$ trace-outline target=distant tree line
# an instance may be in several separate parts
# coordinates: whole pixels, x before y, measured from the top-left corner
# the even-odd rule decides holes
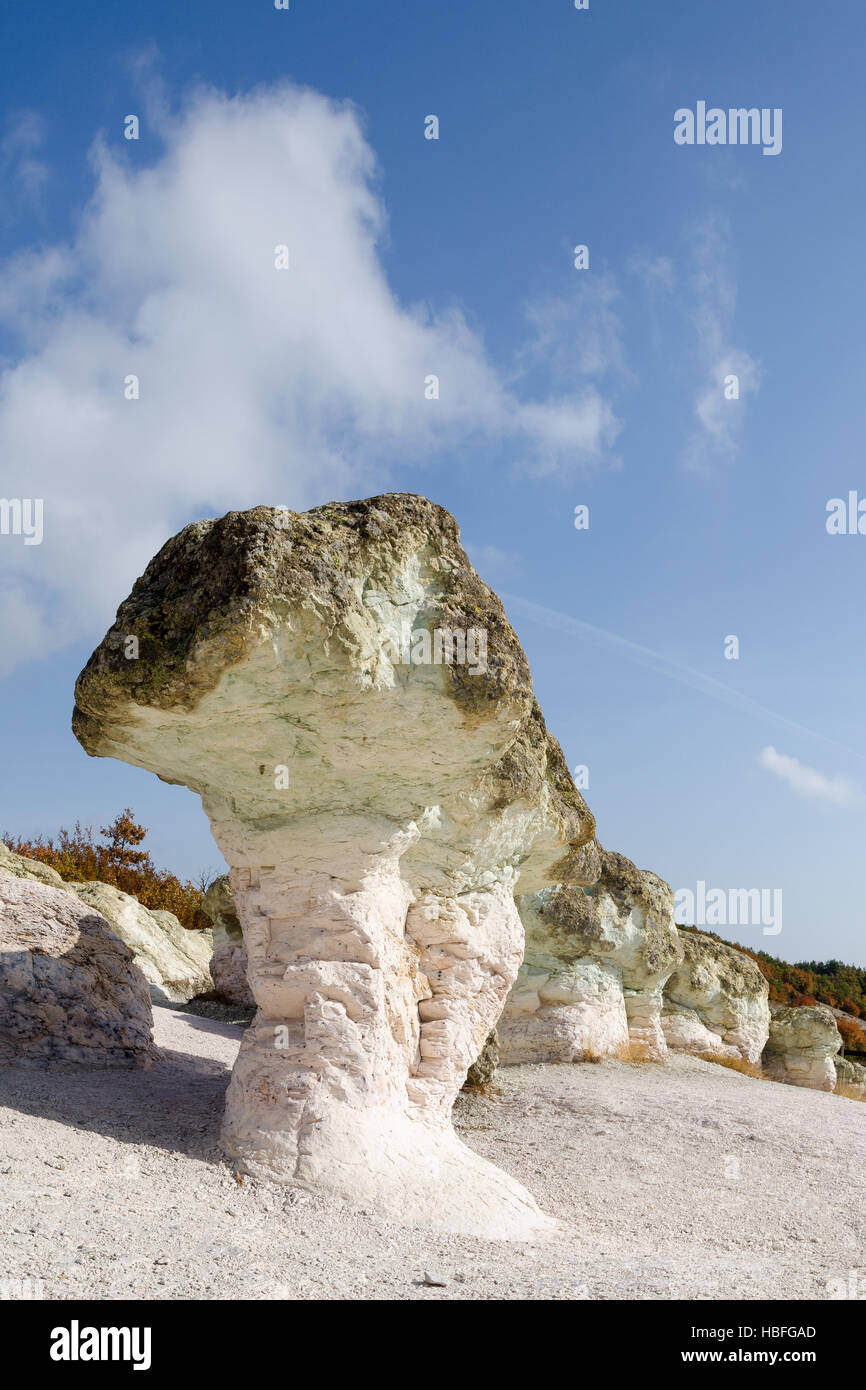
[[[755,960],[768,982],[770,999],[784,1004],[799,1005],[825,1004],[843,1011],[855,1018],[866,1018],[866,970],[837,960],[800,962],[792,964],[735,942],[727,943]],[[855,1025],[847,1025],[845,1020],[837,1020],[847,1049],[863,1051],[865,1046],[863,1032]],[[723,941],[718,935],[701,928],[701,933]],[[697,928],[679,928],[693,931]]]

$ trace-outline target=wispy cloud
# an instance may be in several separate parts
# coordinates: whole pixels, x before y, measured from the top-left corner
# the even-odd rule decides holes
[[[39,198],[49,174],[48,165],[36,156],[44,141],[44,122],[37,112],[30,110],[22,110],[10,114],[0,145],[0,178],[31,199]]]
[[[788,755],[778,753],[774,747],[768,746],[761,749],[757,764],[785,782],[795,792],[808,798],[822,800],[845,806],[857,803],[860,798],[856,787],[841,775],[830,777]]]
[[[490,544],[475,544],[464,535],[462,542],[474,565],[482,574],[496,580],[504,576],[512,577],[520,572],[523,566],[522,557],[515,552],[503,550]]]
[[[579,386],[584,376],[600,378],[611,373],[630,381],[633,375],[626,363],[622,337],[623,330],[619,309],[621,293],[615,278],[610,272],[587,270],[574,273],[574,283],[570,294],[542,297],[524,305],[524,313],[530,327],[530,334],[521,352],[521,365],[524,371],[540,365],[555,384],[573,389]]]
[[[732,457],[738,449],[746,398],[758,391],[760,384],[760,367],[750,354],[733,342],[737,292],[730,265],[729,230],[723,217],[710,214],[690,232],[688,257],[688,293],[692,296],[689,314],[696,339],[699,379],[694,400],[694,412],[697,422],[686,443],[683,460],[688,468],[698,470],[710,468]]]

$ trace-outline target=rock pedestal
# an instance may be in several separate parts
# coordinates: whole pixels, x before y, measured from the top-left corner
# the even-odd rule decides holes
[[[666,982],[662,1027],[670,1049],[691,1052],[711,1060],[742,1062],[757,1070],[769,1033],[768,983],[755,961],[736,949],[705,934],[683,930],[681,937],[685,958]]]
[[[772,1009],[768,1040],[763,1053],[763,1065],[768,1076],[775,1081],[832,1092],[836,1086],[835,1054],[839,1052],[842,1040],[837,1028],[834,1015],[828,1007],[821,1005],[805,1006],[777,1006]]]
[[[652,873],[637,870],[628,859],[594,845],[586,847],[581,863],[572,865],[571,881],[518,898],[526,933],[526,957],[498,1030],[503,1063],[598,1060],[607,1056],[659,1061],[668,1051],[661,1025],[663,986],[684,955],[673,919],[673,896],[669,886]]]

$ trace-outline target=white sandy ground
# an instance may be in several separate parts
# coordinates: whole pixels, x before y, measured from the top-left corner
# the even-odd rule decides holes
[[[42,1280],[45,1298],[320,1299],[828,1298],[828,1280],[856,1278],[866,1294],[866,1104],[751,1078],[684,1056],[664,1066],[610,1062],[593,1065],[523,1066],[504,1070],[492,1095],[461,1095],[456,1121],[464,1141],[527,1184],[545,1209],[567,1223],[562,1235],[545,1243],[510,1243],[436,1234],[409,1228],[330,1198],[245,1179],[241,1186],[216,1145],[223,1095],[242,1032],[239,1026],[155,1008],[155,1039],[164,1050],[160,1064],[141,1072],[0,1070],[0,1280]],[[444,1288],[425,1285],[425,1272],[445,1281]]]

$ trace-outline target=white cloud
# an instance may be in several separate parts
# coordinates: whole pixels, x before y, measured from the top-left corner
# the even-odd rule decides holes
[[[859,801],[859,794],[855,786],[839,774],[831,778],[790,756],[778,753],[774,747],[768,746],[762,749],[758,757],[758,765],[784,781],[797,793],[809,798],[827,801],[839,805],[850,805]]]
[[[527,469],[545,472],[599,460],[617,428],[610,406],[595,385],[550,396],[550,379],[529,398],[488,355],[459,312],[401,305],[388,286],[378,251],[387,230],[375,159],[354,108],[286,85],[232,98],[211,90],[199,90],[176,119],[165,118],[163,154],[147,168],[135,143],[114,154],[98,141],[92,155],[96,187],[73,243],[21,254],[0,269],[0,326],[18,351],[0,378],[0,451],[3,495],[45,499],[45,541],[26,548],[18,537],[0,536],[1,579],[15,600],[0,618],[0,661],[3,667],[101,629],[157,547],[188,519],[266,501],[299,508],[388,486],[395,463],[420,462],[471,437],[504,440]],[[124,399],[123,380],[132,373],[140,379],[140,400]],[[291,269],[274,269],[274,247],[288,244]],[[425,400],[424,379],[439,376],[440,399]]]

